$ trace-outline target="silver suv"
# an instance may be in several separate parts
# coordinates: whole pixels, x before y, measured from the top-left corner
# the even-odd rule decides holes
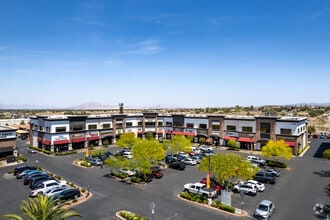
[[[234,186],[233,188],[233,192],[242,192],[248,195],[255,196],[257,193],[257,188],[255,184],[247,183],[241,183],[239,184]]]

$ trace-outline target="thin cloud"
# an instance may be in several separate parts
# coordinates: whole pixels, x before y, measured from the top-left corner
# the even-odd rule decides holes
[[[84,24],[98,26],[104,26],[105,24],[105,23],[100,22],[87,19],[87,18],[78,17],[74,17],[71,19],[79,23]]]
[[[329,8],[325,8],[323,9],[322,9],[318,11],[316,11],[313,15],[308,18],[308,20],[311,20],[316,19],[328,12]]]
[[[158,45],[158,41],[156,40],[145,40],[129,46],[129,47],[134,48],[123,53],[124,54],[130,54],[147,55],[154,55],[160,52],[163,49]]]

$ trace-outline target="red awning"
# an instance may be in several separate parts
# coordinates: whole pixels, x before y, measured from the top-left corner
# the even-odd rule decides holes
[[[138,131],[137,134],[143,134],[143,131]]]
[[[183,132],[179,131],[173,131],[172,134],[175,135],[183,135]]]
[[[166,130],[165,133],[167,134],[171,134],[173,132],[169,130]]]
[[[229,136],[224,136],[224,140],[235,140],[236,142],[237,138],[238,137]]]
[[[163,134],[163,132],[161,131],[157,131],[157,134]]]
[[[51,141],[46,139],[44,139],[42,143],[46,145],[50,145],[51,143]]]
[[[195,133],[193,132],[184,132],[183,134],[186,136],[195,136]]]
[[[78,138],[73,138],[71,139],[72,143],[85,142],[85,137],[76,137]]]
[[[204,141],[207,143],[211,143],[213,141],[212,138],[208,138]]]
[[[62,140],[56,140],[54,141],[54,145],[62,145],[67,144],[70,142],[68,140],[64,139]]]
[[[254,139],[253,139],[246,137],[240,137],[238,140],[241,142],[246,142],[250,143],[254,142]]]
[[[285,144],[287,144],[291,147],[294,147],[295,146],[295,142],[289,142],[285,141]]]
[[[100,139],[98,135],[94,135],[92,136],[87,138],[89,141],[98,140]]]
[[[38,140],[37,138],[38,142],[42,142],[43,140],[43,138],[39,137],[38,136]]]

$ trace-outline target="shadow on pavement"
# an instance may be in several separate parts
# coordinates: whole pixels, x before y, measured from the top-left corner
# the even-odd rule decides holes
[[[325,143],[323,142],[319,147],[317,151],[314,153],[313,157],[320,158],[322,158],[323,151],[329,149],[330,149],[330,143]]]

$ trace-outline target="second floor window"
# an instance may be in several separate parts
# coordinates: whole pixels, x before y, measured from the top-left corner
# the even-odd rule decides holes
[[[199,124],[199,128],[202,129],[207,129],[207,125],[205,124]]]
[[[292,130],[291,129],[287,129],[281,128],[280,130],[280,134],[289,135],[293,134],[292,133]]]
[[[59,133],[66,132],[66,127],[56,127],[55,130],[56,133]]]
[[[227,125],[226,130],[231,131],[236,131],[236,126],[231,125]]]
[[[194,128],[194,124],[192,123],[187,123],[186,126],[188,128]]]
[[[243,132],[252,132],[252,127],[243,126],[242,129]]]
[[[93,130],[97,129],[97,125],[88,125],[88,130]]]

